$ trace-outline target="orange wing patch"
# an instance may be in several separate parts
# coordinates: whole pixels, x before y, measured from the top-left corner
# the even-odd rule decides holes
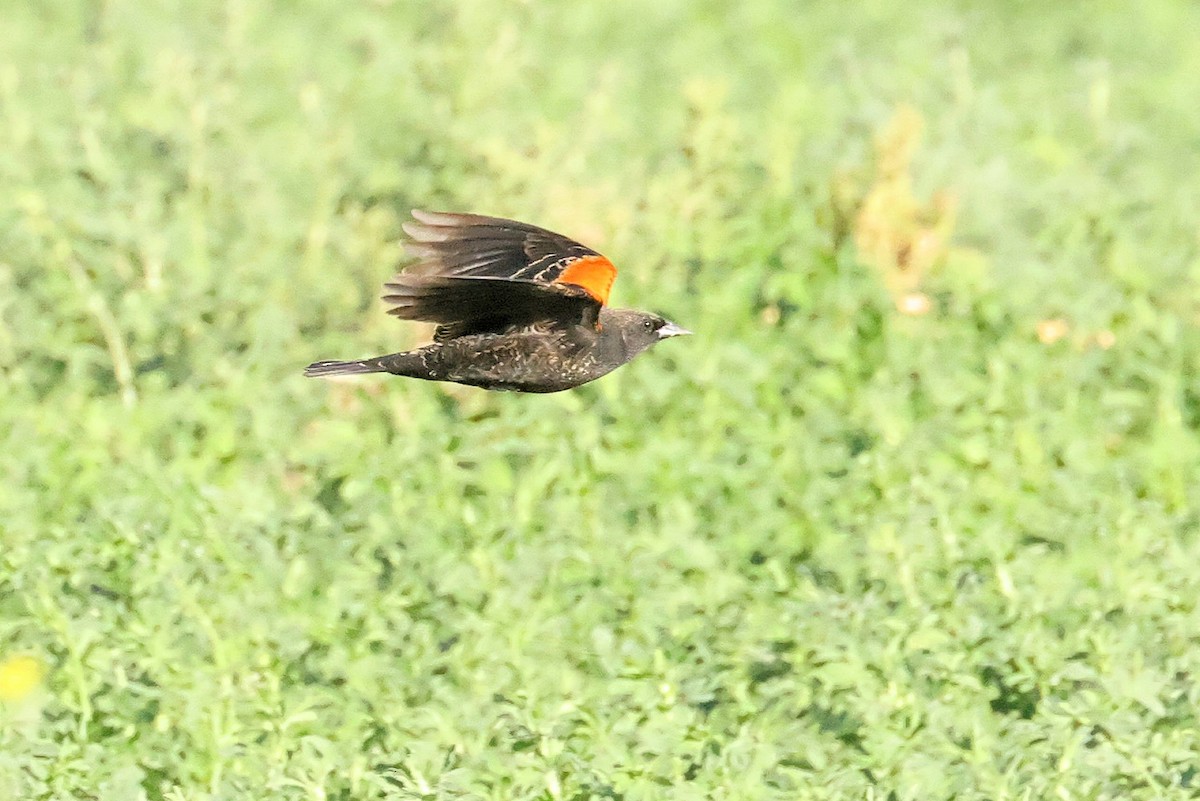
[[[606,304],[616,273],[616,267],[606,258],[599,255],[590,255],[578,259],[568,264],[561,274],[555,279],[554,283],[568,283],[581,287],[602,304]]]

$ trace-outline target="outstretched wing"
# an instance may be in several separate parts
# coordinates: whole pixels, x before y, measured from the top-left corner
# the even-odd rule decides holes
[[[419,260],[386,284],[385,301],[393,305],[389,312],[401,318],[439,323],[437,341],[483,331],[496,331],[537,323],[595,326],[600,308],[607,300],[616,271],[607,258],[566,237],[525,223],[477,215],[412,211],[416,221],[403,225],[413,241],[406,246]]]
[[[525,223],[480,215],[414,211],[415,222],[405,223],[403,227],[412,239],[407,249],[420,260],[406,271],[411,274],[528,280],[540,284],[571,284],[581,287],[600,304],[606,304],[616,273],[614,265],[599,253],[565,236]]]

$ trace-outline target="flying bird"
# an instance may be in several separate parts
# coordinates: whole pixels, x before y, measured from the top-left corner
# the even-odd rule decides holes
[[[419,349],[353,361],[319,361],[308,366],[304,375],[312,377],[386,372],[425,380],[454,382],[494,390],[546,393],[575,388],[613,371],[662,339],[691,333],[674,323],[646,311],[611,308],[606,304],[617,270],[606,257],[565,236],[529,224],[488,216],[413,210],[413,221],[402,226],[411,239],[406,248],[418,260],[386,283],[383,300],[391,306],[389,313],[399,318],[438,324],[432,343]]]

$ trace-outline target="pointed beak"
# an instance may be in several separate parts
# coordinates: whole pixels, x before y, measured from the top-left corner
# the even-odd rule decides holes
[[[692,334],[692,332],[679,326],[672,322],[668,322],[657,330],[658,335],[660,339]]]

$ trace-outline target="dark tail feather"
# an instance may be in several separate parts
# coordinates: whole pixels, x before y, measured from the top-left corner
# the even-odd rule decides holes
[[[303,374],[308,377],[319,377],[373,373],[387,371],[379,359],[368,359],[356,361],[321,361],[308,365]]]

